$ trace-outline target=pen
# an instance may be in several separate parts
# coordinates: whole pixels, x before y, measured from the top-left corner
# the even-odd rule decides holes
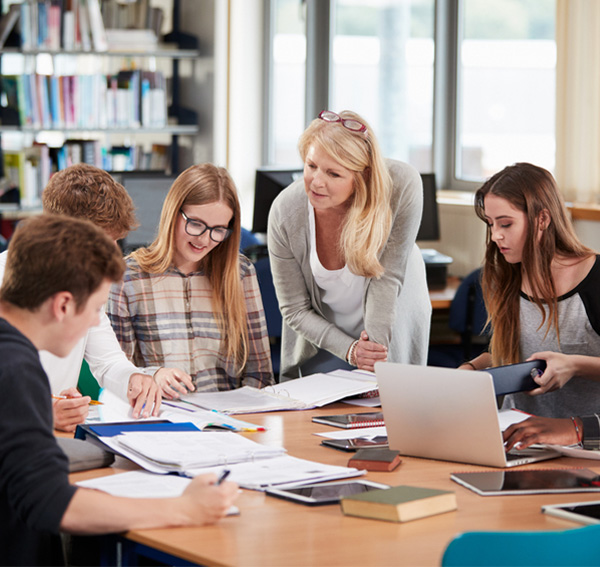
[[[67,396],[61,395],[52,395],[52,399],[58,399],[56,400],[65,399],[71,399]],[[95,400],[90,400],[89,405],[103,405],[103,403]]]
[[[223,469],[217,480],[215,484],[218,485],[220,485],[227,477],[230,473],[231,472],[230,469]]]

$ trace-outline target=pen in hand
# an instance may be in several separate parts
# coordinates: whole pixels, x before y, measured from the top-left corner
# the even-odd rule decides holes
[[[218,486],[219,485],[227,478],[231,471],[229,470],[231,469],[223,469],[218,478],[215,484]]]
[[[64,399],[72,399],[67,396],[61,395],[54,395],[53,393],[52,398],[53,399],[59,400]],[[87,405],[103,405],[103,403],[95,400],[90,400],[89,404]]]

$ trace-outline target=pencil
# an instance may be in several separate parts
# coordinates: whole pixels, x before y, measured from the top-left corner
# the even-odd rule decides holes
[[[60,395],[52,395],[52,398],[55,399],[69,399],[69,397],[68,396]],[[103,403],[99,401],[95,400],[91,400],[88,405],[103,405]]]

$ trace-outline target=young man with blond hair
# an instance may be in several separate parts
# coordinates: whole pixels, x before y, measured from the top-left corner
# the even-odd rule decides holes
[[[91,327],[99,323],[111,284],[121,279],[125,268],[122,256],[112,240],[100,229],[88,221],[57,215],[46,214],[21,222],[11,242],[0,294],[0,375],[0,414],[2,418],[0,426],[0,565],[57,565],[63,563],[59,531],[81,534],[100,534],[147,528],[211,524],[224,516],[237,495],[237,485],[226,482],[216,486],[216,475],[210,474],[194,479],[180,497],[163,499],[135,499],[115,497],[98,491],[74,487],[69,483],[67,460],[53,437],[50,387],[37,351],[43,350],[60,357],[67,356]]]
[[[70,432],[87,417],[90,398],[79,393],[77,385],[83,360],[87,360],[92,373],[99,383],[129,402],[133,408],[133,417],[157,415],[160,405],[160,391],[152,377],[157,373],[177,376],[192,389],[191,378],[183,371],[172,368],[153,368],[139,369],[130,362],[122,351],[106,314],[102,311],[99,325],[88,332],[75,346],[67,357],[60,358],[48,352],[41,352],[42,364],[50,380],[52,393],[67,397],[55,401],[53,406],[54,424],[57,429]],[[99,227],[115,242],[123,238],[137,226],[134,204],[123,186],[115,181],[107,172],[88,164],[76,164],[54,174],[41,195],[44,212],[86,219]],[[4,269],[7,252],[0,254],[0,282]]]

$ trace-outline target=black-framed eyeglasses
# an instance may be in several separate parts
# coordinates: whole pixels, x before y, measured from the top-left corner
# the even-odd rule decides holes
[[[367,127],[362,123],[357,120],[353,119],[344,119],[337,114],[331,111],[327,110],[320,111],[319,118],[327,122],[333,122],[331,123],[340,122],[346,128],[354,132],[367,132]]]
[[[182,209],[180,212],[186,222],[185,227],[186,233],[191,236],[200,236],[208,230],[210,238],[215,242],[220,243],[227,239],[231,234],[233,230],[223,227],[211,227],[202,221],[188,218]]]

